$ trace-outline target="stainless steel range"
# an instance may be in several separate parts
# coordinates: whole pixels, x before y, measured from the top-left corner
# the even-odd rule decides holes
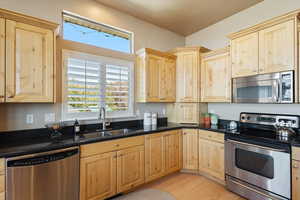
[[[294,130],[299,128],[299,116],[285,115],[262,114],[248,113],[241,113],[240,118],[240,131],[234,134],[226,134],[225,139],[225,162],[226,184],[228,189],[250,200],[282,200],[291,199],[291,151],[290,142],[296,134]]]

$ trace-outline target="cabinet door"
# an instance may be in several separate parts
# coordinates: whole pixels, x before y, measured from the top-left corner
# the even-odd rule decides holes
[[[263,30],[259,32],[259,73],[268,73],[284,71],[293,70],[295,69],[295,54],[294,56],[295,48],[295,44],[296,46],[295,40],[294,21],[290,19],[290,21],[280,24],[274,26]]]
[[[200,95],[199,82],[200,70],[199,61],[200,63],[199,53],[195,51],[191,51],[193,52],[181,52],[177,54],[176,81],[177,87],[176,96],[177,102],[198,102],[200,101],[199,97]]]
[[[199,105],[196,103],[177,103],[176,106],[176,111],[177,119],[178,123],[199,123]]]
[[[81,159],[80,164],[80,200],[99,200],[107,198],[116,194],[116,182],[117,176],[116,178],[117,170],[116,166],[117,164],[117,158],[116,152],[109,152],[111,153],[106,153]]]
[[[5,57],[5,20],[2,18],[0,18],[0,59],[1,57],[0,62],[0,102],[4,102],[5,92]]]
[[[54,35],[52,31],[45,29],[9,20],[6,20],[6,102],[54,102]]]
[[[144,146],[136,146],[138,147],[134,147],[123,150],[117,152],[117,193],[120,193],[126,191],[144,183],[145,177],[144,171],[145,167],[144,156]]]
[[[181,138],[181,134],[177,131],[173,131],[169,133],[164,133],[165,155],[165,170],[166,174],[167,174],[180,170],[181,166],[181,164],[180,164],[182,160],[181,157],[182,156],[181,151],[181,145],[182,141]]]
[[[163,60],[160,57],[152,55],[147,55],[147,72],[146,70],[147,78],[147,84],[146,82],[147,87],[146,88],[147,92],[146,97],[147,95],[147,101],[150,102],[159,102],[159,70],[163,64]]]
[[[145,138],[146,139],[145,144],[145,178],[146,182],[156,179],[164,175],[165,163],[165,156],[164,143],[162,134],[158,134],[147,135]]]
[[[300,194],[299,190],[300,186],[300,161],[293,160],[292,163],[292,199],[295,200],[300,200]]]
[[[223,53],[223,54],[206,58],[202,60],[201,69],[201,92],[202,90],[201,96],[202,102],[231,102],[231,68],[229,64],[229,53]]]
[[[160,67],[159,80],[159,85],[160,83],[159,89],[160,102],[175,102],[176,96],[176,61],[172,59],[164,59],[164,65]]]
[[[183,132],[183,169],[192,170],[198,170],[199,168],[198,163],[199,165],[198,152],[198,141],[199,143],[198,136],[198,131],[195,129],[184,129]]]
[[[6,164],[4,159],[0,159],[0,200],[5,200],[6,182],[5,184],[5,164]]]
[[[254,75],[258,73],[258,33],[253,33],[248,35],[235,39],[231,41],[231,48],[232,70],[232,77],[241,77],[245,76]]]
[[[200,138],[199,141],[199,167],[200,171],[204,172],[221,180],[224,181],[225,176],[224,173],[224,144]]]

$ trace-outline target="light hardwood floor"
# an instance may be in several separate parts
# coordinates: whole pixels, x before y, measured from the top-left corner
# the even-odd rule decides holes
[[[227,190],[223,186],[208,179],[204,177],[190,174],[182,173],[175,173],[146,185],[142,186],[142,189],[152,188],[153,189],[157,189],[163,191],[168,192],[174,196],[178,200],[245,200],[241,197],[232,193]]]

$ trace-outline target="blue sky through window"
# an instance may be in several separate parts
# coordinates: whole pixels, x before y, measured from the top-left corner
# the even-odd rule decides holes
[[[131,53],[131,41],[127,39],[117,36],[112,35],[107,33],[97,31],[97,30],[82,26],[72,23],[64,21],[63,29],[64,29],[63,35],[64,39],[83,43],[100,47],[110,49],[127,53]]]

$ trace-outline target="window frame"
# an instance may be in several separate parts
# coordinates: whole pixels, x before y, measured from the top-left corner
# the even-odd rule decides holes
[[[120,32],[129,35],[130,45],[130,51],[129,53],[121,51],[118,51],[113,49],[107,48],[101,46],[97,46],[95,47],[106,49],[123,53],[128,54],[134,54],[135,50],[134,45],[134,32],[129,31],[115,26],[110,25],[100,22],[98,22],[89,18],[73,13],[69,11],[63,10],[62,12],[62,16],[61,25],[62,23],[61,33],[60,35],[63,39],[64,30],[64,26],[63,26],[65,19],[64,21],[65,16],[74,18],[80,21],[85,21],[86,23],[90,23],[95,25],[98,26],[106,28],[104,29],[109,29],[112,31]],[[90,44],[83,43],[83,44],[90,45]],[[79,41],[75,41],[73,42],[77,42]],[[65,40],[67,40],[66,38]]]
[[[101,65],[110,64],[120,66],[125,66],[129,68],[129,84],[128,97],[129,99],[128,104],[128,108],[127,112],[121,111],[106,112],[108,118],[128,118],[135,117],[134,109],[135,89],[134,85],[135,81],[134,65],[135,65],[134,61],[131,61],[123,59],[91,54],[77,51],[62,49],[62,93],[61,91],[62,97],[62,120],[67,121],[76,119],[83,120],[93,120],[98,119],[99,112],[90,112],[68,113],[68,74],[67,76],[68,69],[68,58],[70,57],[80,59],[88,60],[101,63]],[[105,107],[105,104],[100,105]]]

